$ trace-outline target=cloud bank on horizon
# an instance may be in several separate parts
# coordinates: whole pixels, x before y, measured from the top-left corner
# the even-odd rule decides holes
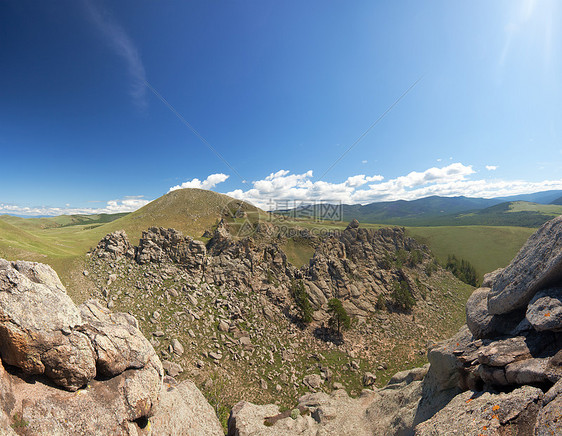
[[[520,180],[508,180],[479,178],[472,165],[466,165],[459,162],[440,167],[433,167],[421,172],[413,171],[406,175],[387,180],[381,175],[354,175],[339,183],[335,183],[319,180],[313,181],[313,170],[300,174],[294,174],[287,170],[280,170],[270,174],[263,179],[251,182],[251,188],[246,190],[238,189],[223,193],[232,197],[249,202],[263,209],[272,210],[282,201],[294,201],[298,203],[315,202],[340,202],[346,204],[365,204],[382,201],[413,200],[430,196],[439,196],[450,197],[459,196],[488,198],[501,197],[550,190],[562,190],[562,179],[531,182]],[[135,211],[150,202],[142,196],[129,196],[122,199],[108,201],[104,207],[97,208],[47,207],[32,207],[4,204],[0,203],[0,213],[36,216],[46,215],[115,213]],[[203,180],[195,178],[169,188],[168,192],[188,188],[193,188],[213,190],[228,179],[229,175],[221,173],[213,173]],[[494,171],[498,166],[486,165],[486,171]]]
[[[40,206],[34,207],[0,203],[0,214],[7,214],[27,216],[47,216],[70,215],[108,214],[132,212],[151,202],[143,198],[143,196],[128,196],[121,199],[107,201],[105,206],[100,208],[86,208],[60,207]]]
[[[404,176],[386,180],[380,175],[357,175],[349,177],[342,183],[333,183],[312,180],[313,172],[309,171],[303,174],[291,174],[286,169],[271,174],[264,179],[252,182],[253,188],[248,190],[236,189],[225,194],[248,202],[266,209],[273,209],[276,201],[294,200],[298,202],[316,201],[339,202],[346,204],[365,204],[382,201],[413,200],[430,196],[438,196],[451,197],[458,196],[490,198],[530,193],[546,190],[562,189],[562,180],[546,180],[539,182],[529,182],[521,180],[508,181],[504,180],[489,180],[471,177],[477,173],[472,166],[459,163],[453,163],[439,168],[433,167],[421,172],[413,171]],[[497,170],[497,166],[486,165],[486,169],[490,171]]]

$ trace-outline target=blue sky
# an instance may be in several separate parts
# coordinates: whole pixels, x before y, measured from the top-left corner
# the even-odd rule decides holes
[[[269,199],[336,200],[351,203],[417,198],[429,195],[460,195],[489,197],[562,188],[562,5],[552,1],[306,1],[125,1],[61,0],[48,2],[0,0],[0,139],[2,170],[0,174],[0,213],[55,214],[59,213],[132,210],[176,187],[204,187],[246,199],[265,207]],[[350,146],[418,80],[417,84],[349,151]]]

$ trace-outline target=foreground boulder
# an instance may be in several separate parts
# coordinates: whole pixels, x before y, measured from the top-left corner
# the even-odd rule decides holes
[[[178,384],[170,378],[164,386],[162,365],[150,343],[143,337],[134,318],[126,313],[111,313],[94,300],[89,300],[78,308],[73,304],[53,270],[47,266],[30,262],[10,262],[0,259],[0,434],[53,435],[85,434],[90,435],[138,435],[142,434],[169,435],[175,434],[222,435],[218,418],[192,382]]]
[[[495,279],[488,301],[488,309],[491,314],[503,314],[526,306],[532,298],[539,290],[544,289],[562,280],[562,215],[546,223],[535,233],[529,239],[508,267],[503,270]]]
[[[160,396],[160,401],[154,410],[154,414],[150,419],[151,426],[154,430],[153,435],[171,435],[208,436],[223,436],[223,430],[211,406],[193,382],[187,380],[178,384],[172,377],[165,377]]]
[[[71,390],[75,390],[86,384],[96,376],[96,365],[95,350],[88,338],[80,329],[83,323],[79,310],[69,298],[54,271],[45,265],[28,262],[19,262],[11,263],[0,259],[0,356],[5,363],[20,368],[26,375],[44,374],[57,384]]]

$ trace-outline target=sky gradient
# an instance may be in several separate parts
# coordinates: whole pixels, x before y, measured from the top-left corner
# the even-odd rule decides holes
[[[428,195],[492,197],[562,188],[562,5],[555,1],[436,1],[432,2],[314,1],[129,1],[57,0],[48,2],[0,0],[0,147],[2,159],[0,178],[0,213],[41,214],[131,211],[177,187],[200,187],[226,193],[265,207],[271,199],[334,200],[352,203],[421,198]]]

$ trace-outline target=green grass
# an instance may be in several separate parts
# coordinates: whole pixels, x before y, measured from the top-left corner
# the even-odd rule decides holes
[[[554,217],[562,214],[562,205],[546,205],[521,201],[511,202],[507,213],[526,212],[541,212],[539,213],[550,215]]]
[[[284,251],[287,256],[289,262],[298,268],[308,264],[314,253],[315,249],[310,244],[305,241],[300,239],[293,238],[287,240],[285,244],[282,246],[282,250]]]
[[[535,229],[519,227],[477,226],[441,226],[437,227],[413,227],[407,228],[407,233],[421,242],[429,246],[440,262],[446,262],[447,256],[453,254],[470,262],[475,268],[480,280],[484,274],[500,267],[505,267],[514,257]]]

